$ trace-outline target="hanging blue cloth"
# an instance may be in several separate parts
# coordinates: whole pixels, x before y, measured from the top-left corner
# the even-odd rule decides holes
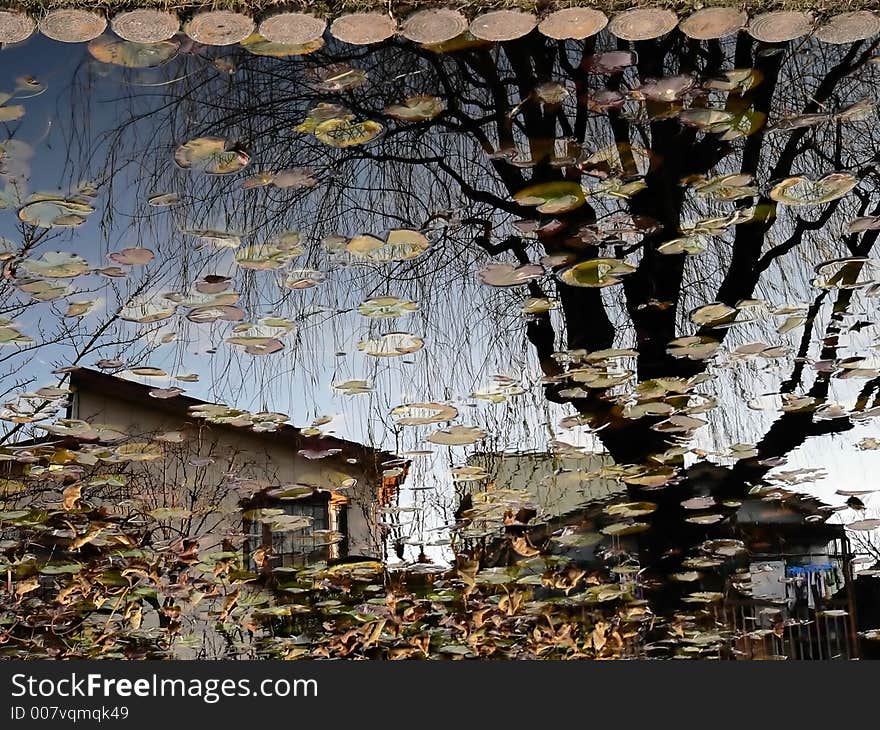
[[[832,570],[833,566],[829,563],[823,563],[821,564],[815,564],[800,566],[788,566],[786,569],[786,575],[789,577],[804,575],[808,575],[817,572]]]

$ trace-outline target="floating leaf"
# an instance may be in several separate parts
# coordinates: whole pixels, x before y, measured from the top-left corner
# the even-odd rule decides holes
[[[370,235],[363,235],[352,238],[347,244],[345,248],[349,253],[359,258],[379,263],[408,260],[417,257],[429,248],[428,238],[418,231],[406,229],[395,229],[388,232],[386,240]]]
[[[67,285],[54,283],[40,279],[32,280],[16,283],[19,289],[29,294],[34,299],[40,301],[51,301],[72,293]]]
[[[598,258],[580,262],[562,270],[558,275],[561,281],[571,286],[600,288],[619,284],[622,276],[633,273],[637,268],[620,259]]]
[[[397,425],[410,426],[425,425],[453,420],[458,417],[458,409],[447,404],[432,402],[424,402],[422,403],[413,403],[397,406],[391,411],[391,415],[395,417]]]
[[[587,72],[598,74],[612,74],[620,72],[629,67],[637,64],[637,57],[635,53],[627,51],[608,51],[610,52],[599,53],[588,56],[584,59],[582,66]]]
[[[192,512],[188,509],[177,507],[161,507],[151,510],[148,514],[155,519],[162,520],[187,519],[192,516]]]
[[[355,117],[344,107],[337,104],[322,102],[310,110],[305,120],[295,127],[296,132],[308,134],[314,134],[318,125],[325,121],[337,119],[340,120],[351,120]]]
[[[734,201],[744,198],[756,196],[758,192],[756,187],[752,185],[753,177],[748,174],[730,174],[707,178],[701,178],[692,183],[694,191],[701,196],[720,201]]]
[[[633,522],[631,523],[617,523],[601,528],[600,532],[604,535],[617,537],[642,533],[650,529],[650,524],[639,522]]]
[[[367,380],[348,380],[335,383],[333,383],[333,388],[347,395],[351,395],[362,394],[372,392],[373,389]]]
[[[178,204],[181,201],[177,193],[158,193],[150,196],[147,201],[150,206],[157,207],[164,207]]]
[[[520,309],[523,314],[532,315],[537,315],[544,314],[559,307],[559,302],[555,299],[547,297],[530,297],[524,301]]]
[[[353,89],[361,86],[367,81],[367,74],[363,70],[351,67],[344,63],[337,63],[325,66],[315,67],[309,70],[315,85],[318,90],[335,92]]]
[[[87,300],[85,301],[74,301],[69,303],[64,315],[66,317],[79,317],[84,316],[90,312],[94,308],[97,303],[97,300]]]
[[[535,206],[539,212],[550,214],[559,214],[573,210],[584,204],[585,200],[584,190],[579,183],[561,181],[557,182],[541,183],[527,187],[513,196],[515,201],[526,206]]]
[[[314,134],[317,139],[330,147],[342,148],[363,145],[378,137],[385,129],[380,123],[370,120],[358,122],[348,119],[330,119],[318,124],[314,129]]]
[[[241,244],[241,233],[216,229],[188,228],[180,230],[183,233],[198,238],[205,244],[213,245],[219,248],[235,248]]]
[[[457,425],[436,431],[427,437],[427,441],[440,445],[451,446],[469,445],[481,440],[486,437],[487,433],[482,429],[472,426]]]
[[[846,525],[847,529],[854,531],[871,531],[880,528],[880,519],[871,518],[856,521]]]
[[[298,290],[312,288],[326,281],[327,275],[323,272],[310,269],[296,269],[288,272],[287,276],[284,282],[284,287],[289,289]]]
[[[657,503],[649,502],[629,502],[627,503],[620,503],[608,506],[603,510],[607,515],[626,518],[632,518],[644,516],[652,513],[656,511],[658,507]]]
[[[701,235],[695,235],[691,236],[686,236],[669,240],[658,246],[658,252],[665,255],[675,255],[680,254],[697,255],[703,253],[708,247],[710,240],[707,236]]]
[[[137,247],[123,249],[120,251],[108,254],[108,259],[118,264],[127,266],[144,265],[150,262],[155,258],[155,254],[150,249]]]
[[[186,316],[187,320],[199,324],[209,323],[217,321],[230,321],[235,322],[242,321],[245,316],[244,311],[238,307],[227,305],[206,305],[208,306],[197,307],[189,311]]]
[[[130,68],[153,68],[165,64],[177,55],[180,46],[175,40],[169,40],[153,43],[134,43],[122,40],[109,35],[102,35],[89,42],[87,46],[89,54],[99,62]]]
[[[716,301],[715,303],[704,305],[691,311],[690,318],[693,323],[699,325],[715,326],[732,323],[733,319],[739,313],[737,309]]]
[[[655,102],[670,103],[678,100],[684,97],[696,87],[696,79],[689,75],[676,75],[658,79],[648,79],[635,89],[632,93],[635,98],[644,99]]]
[[[281,351],[284,346],[282,342],[276,338],[256,335],[237,335],[226,338],[226,342],[233,345],[243,347],[248,354],[256,356],[262,356],[271,354]]]
[[[176,305],[163,301],[155,299],[146,299],[146,300],[130,302],[120,310],[119,317],[124,320],[142,323],[153,323],[167,319],[173,316],[176,312]]]
[[[647,184],[644,179],[639,178],[625,180],[618,177],[613,177],[605,180],[594,187],[588,192],[592,196],[608,196],[614,198],[627,199],[646,188]]]
[[[844,196],[858,184],[857,178],[851,174],[845,173],[830,173],[814,181],[801,175],[786,178],[772,187],[769,193],[770,198],[785,205],[798,206],[818,205],[830,202]]]
[[[385,113],[392,117],[401,121],[414,122],[431,120],[440,115],[446,108],[446,102],[438,97],[427,95],[418,95],[409,97],[401,105],[393,105],[386,107]]]
[[[160,446],[151,443],[141,442],[133,442],[117,446],[113,452],[114,460],[118,461],[141,462],[154,461],[163,458],[164,454]]]
[[[43,253],[39,258],[28,258],[21,262],[20,266],[21,270],[34,276],[50,278],[70,278],[78,276],[88,271],[89,267],[85,259],[73,253],[57,251]]]
[[[15,121],[22,118],[25,114],[26,111],[24,105],[0,105],[0,122],[6,122]]]
[[[782,117],[774,124],[768,127],[768,131],[789,131],[802,128],[807,128],[817,126],[829,122],[831,118],[830,114],[816,113],[802,114]]]
[[[43,228],[62,227],[76,227],[85,222],[87,216],[94,211],[94,207],[83,199],[76,197],[67,198],[50,194],[37,193],[29,197],[27,202],[18,212],[18,216],[21,221]]]
[[[281,189],[301,189],[314,187],[318,182],[309,168],[292,168],[273,172],[264,172],[258,173],[246,179],[242,184],[242,189],[252,189],[270,186]]]
[[[320,49],[325,45],[322,37],[303,44],[288,44],[269,41],[258,33],[254,33],[240,42],[240,46],[244,48],[251,53],[258,56],[266,56],[278,58],[307,55]]]
[[[358,343],[358,349],[368,355],[379,357],[396,357],[415,352],[423,348],[425,342],[422,338],[403,332],[391,332],[378,337],[364,340]]]
[[[18,326],[5,320],[0,319],[0,345],[15,344],[19,344],[23,345],[33,343],[33,338],[23,334],[19,331]]]
[[[221,138],[215,137],[199,137],[191,140],[178,147],[174,155],[174,161],[181,169],[194,169],[210,175],[226,175],[238,172],[246,167],[250,161],[250,156],[243,150]]]
[[[675,358],[685,358],[693,360],[703,360],[709,358],[718,350],[720,343],[716,340],[712,338],[704,336],[687,336],[674,339],[670,341],[666,351]]]
[[[530,264],[517,266],[505,263],[490,263],[478,272],[478,277],[483,284],[495,287],[510,287],[522,285],[542,277],[545,273],[542,265]]]
[[[238,266],[244,269],[257,270],[269,270],[281,268],[294,258],[302,253],[301,249],[288,249],[280,248],[270,243],[265,243],[239,248],[235,253],[235,261]]]
[[[815,267],[816,276],[812,282],[813,286],[824,289],[855,289],[867,287],[876,282],[880,279],[880,271],[876,262],[864,257],[848,257],[824,262]]]
[[[739,68],[723,72],[721,76],[710,80],[705,83],[705,88],[713,90],[718,90],[740,94],[753,88],[759,84],[763,79],[763,75],[760,70],[751,68]]]
[[[366,317],[376,319],[387,319],[400,317],[418,310],[420,305],[414,302],[391,296],[375,297],[368,299],[358,306],[358,312]]]

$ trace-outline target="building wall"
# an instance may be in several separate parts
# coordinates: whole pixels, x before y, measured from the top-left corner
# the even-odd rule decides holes
[[[568,514],[592,502],[625,492],[625,488],[616,480],[593,477],[590,473],[614,462],[608,455],[595,453],[586,454],[581,458],[561,457],[546,453],[517,454],[481,453],[468,458],[468,464],[485,468],[490,475],[490,481],[500,488],[519,490],[528,493],[539,509],[539,518],[550,519]]]

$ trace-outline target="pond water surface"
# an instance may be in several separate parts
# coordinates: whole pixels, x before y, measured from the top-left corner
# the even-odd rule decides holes
[[[183,36],[147,48],[105,35],[89,44],[62,44],[40,37],[0,50],[1,454],[8,467],[0,523],[0,568],[9,575],[10,599],[0,609],[0,652],[12,656],[724,657],[853,656],[857,642],[852,572],[879,559],[871,475],[880,467],[878,329],[880,197],[876,43],[828,46],[812,39],[770,46],[741,35],[701,45],[676,32],[656,41],[625,43],[604,32],[584,42],[556,42],[534,32],[521,40],[492,45],[466,35],[439,48],[397,40],[373,46],[282,47],[255,37],[236,47],[201,47]],[[137,420],[180,402],[180,428],[136,431],[71,408],[80,367],[99,392],[107,375],[142,384]],[[293,477],[229,457],[228,433],[288,434]],[[220,453],[199,450],[220,432]]]

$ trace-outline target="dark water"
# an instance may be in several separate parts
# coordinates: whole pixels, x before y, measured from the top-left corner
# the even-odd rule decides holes
[[[873,249],[880,227],[875,45],[760,44],[746,36],[699,45],[678,34],[632,45],[607,36],[561,44],[535,34],[500,46],[460,38],[441,50],[398,41],[367,48],[198,47],[183,37],[148,49],[101,38],[86,48],[37,39],[1,51],[0,157],[2,445],[7,470],[0,519],[0,563],[10,595],[0,609],[0,651],[9,656],[179,656],[847,658],[871,652],[876,606],[862,597],[879,555],[871,474],[879,467],[877,313],[880,273]],[[142,385],[119,390],[112,374]]]

